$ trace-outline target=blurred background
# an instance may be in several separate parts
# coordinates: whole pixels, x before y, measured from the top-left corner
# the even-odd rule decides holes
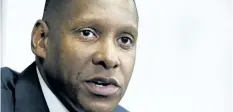
[[[137,58],[133,76],[125,96],[120,103],[132,112],[233,112],[233,65],[232,43],[233,37],[233,13],[231,0],[136,0],[140,18],[139,31],[139,35],[137,51]],[[19,72],[23,70],[34,61],[34,56],[31,51],[30,46],[31,32],[35,22],[42,17],[45,0],[2,0],[2,23],[1,54],[1,67],[7,66]]]

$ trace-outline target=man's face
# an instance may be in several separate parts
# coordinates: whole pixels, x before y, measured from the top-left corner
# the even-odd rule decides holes
[[[61,13],[59,17],[53,17],[54,21],[49,21],[48,24],[50,31],[48,37],[46,56],[44,62],[44,68],[49,82],[55,90],[62,92],[76,105],[79,105],[86,110],[99,112],[112,111],[117,105],[123,96],[130,80],[134,66],[136,50],[136,45],[138,25],[137,14],[133,0],[72,0],[64,5],[62,12],[55,12],[57,13]]]

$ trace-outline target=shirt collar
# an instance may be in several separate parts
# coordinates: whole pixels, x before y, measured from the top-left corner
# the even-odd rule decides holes
[[[55,95],[49,88],[43,79],[38,69],[38,67],[36,67],[37,73],[39,80],[40,85],[42,89],[43,94],[45,98],[46,102],[50,112],[69,112],[68,110]]]

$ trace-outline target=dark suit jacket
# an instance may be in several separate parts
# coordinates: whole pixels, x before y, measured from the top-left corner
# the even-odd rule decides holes
[[[18,73],[14,71],[7,67],[1,68],[1,112],[49,112],[49,110],[42,92],[37,75],[36,70],[36,66],[35,62],[32,64],[21,73]],[[128,112],[124,108],[118,105],[114,112]]]

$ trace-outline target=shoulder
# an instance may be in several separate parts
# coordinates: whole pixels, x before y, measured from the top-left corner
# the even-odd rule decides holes
[[[130,112],[127,110],[123,107],[119,105],[118,105],[114,111],[115,112]]]
[[[19,74],[15,71],[7,67],[3,67],[2,69],[1,67],[1,89],[11,89],[12,90],[13,89],[18,78],[18,76]]]
[[[2,69],[1,67],[1,103],[2,101],[1,106],[1,111],[6,112],[13,112],[14,110],[14,96],[15,84],[18,78],[18,73],[7,67],[3,67]]]

